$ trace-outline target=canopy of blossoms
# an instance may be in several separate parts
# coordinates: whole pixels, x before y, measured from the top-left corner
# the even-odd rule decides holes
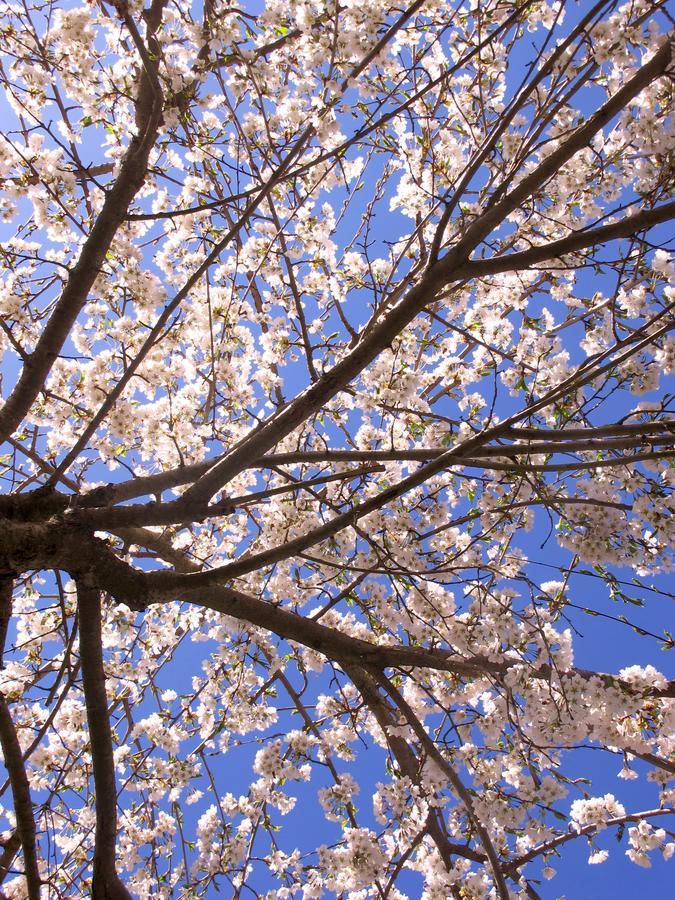
[[[575,844],[587,845],[589,864],[630,860],[643,868],[674,851],[675,683],[667,678],[667,580],[673,559],[675,268],[665,248],[673,217],[672,18],[662,0],[571,2],[536,0],[202,0],[78,0],[0,2],[0,355],[0,741],[5,769],[0,800],[0,891],[5,898],[241,897],[537,898]],[[602,757],[609,778],[577,777],[592,751]]]

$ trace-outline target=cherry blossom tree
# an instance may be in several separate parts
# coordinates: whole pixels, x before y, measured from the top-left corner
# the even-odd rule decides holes
[[[675,684],[662,673],[671,633],[639,617],[665,603],[664,574],[672,568],[675,419],[667,386],[675,358],[673,265],[664,245],[673,216],[672,19],[661,0],[565,2],[558,0],[271,0],[266,1],[18,0],[2,3],[1,277],[0,740],[6,770],[1,805],[0,890],[6,898],[240,897],[534,898],[574,843],[588,844],[590,865],[628,858],[641,867],[673,852]],[[603,755],[614,791],[575,775],[584,747]],[[601,622],[609,647],[573,635]],[[613,652],[614,667],[585,663]],[[301,801],[307,826],[290,825]]]

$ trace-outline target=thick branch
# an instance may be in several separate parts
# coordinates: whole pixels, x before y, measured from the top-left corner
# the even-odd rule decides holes
[[[78,605],[78,617],[80,632],[80,653],[96,798],[96,820],[92,894],[95,900],[131,900],[131,896],[117,874],[115,862],[117,827],[117,795],[115,779],[111,729],[109,720],[101,637],[101,606],[100,591],[88,579],[80,578],[77,583]]]
[[[15,829],[4,843],[0,857],[0,885],[3,882],[9,873],[17,853],[21,846],[21,838],[18,829]]]
[[[207,472],[224,455],[215,460],[190,464],[156,474],[137,477],[125,482],[113,483],[94,489],[78,498],[78,507],[83,508],[100,507],[145,495],[156,494],[191,482]],[[291,451],[266,454],[256,460],[249,461],[247,468],[268,468],[280,465],[299,465],[304,463],[325,465],[336,462],[364,462],[411,461],[424,462],[435,459],[447,451],[443,446],[426,448],[397,450],[351,450],[341,449],[318,451]],[[527,432],[533,432],[532,437],[539,437],[550,442],[567,440],[567,429],[558,432],[536,429],[507,429],[525,437]],[[601,434],[623,434],[623,430],[614,432],[615,425],[589,429],[569,429],[569,437],[592,439]],[[674,426],[672,422],[665,421],[646,424],[644,429],[636,432],[626,430],[626,434],[639,434],[658,433],[664,438],[673,433]],[[468,460],[459,454],[462,461],[459,465],[482,466],[482,461],[476,457],[483,454],[483,450],[474,452]],[[574,464],[528,466],[528,468],[556,470],[570,466],[583,466],[587,463],[581,462]],[[602,464],[623,464],[630,461],[633,457],[604,460]],[[508,456],[512,454],[511,446],[504,444],[503,455]],[[520,453],[532,453],[528,445],[524,445]],[[636,461],[650,457],[641,454],[634,457]],[[485,468],[493,468],[492,463],[485,463]],[[554,452],[554,448],[547,448],[547,452]]]
[[[379,645],[349,636],[342,632],[230,588],[213,585],[195,590],[180,590],[168,586],[174,579],[170,573],[158,572],[147,575],[149,603],[164,602],[169,599],[184,599],[270,631],[282,638],[302,644],[338,662],[351,661],[379,669],[417,667],[451,672],[468,677],[490,677],[499,679],[515,666],[527,666],[529,676],[548,680],[557,675],[549,665],[530,666],[525,660],[505,657],[501,663],[477,656],[466,659],[447,651],[431,648],[422,648],[400,645]],[[675,680],[665,687],[642,691],[612,675],[575,668],[565,674],[569,677],[577,676],[585,680],[598,679],[606,685],[615,686],[633,695],[675,697]]]
[[[35,821],[29,783],[23,761],[21,748],[5,696],[0,692],[0,743],[3,753],[5,767],[8,773],[12,791],[17,828],[20,839],[23,855],[28,896],[29,900],[40,900],[41,882],[38,863]]]
[[[477,656],[465,659],[444,650],[397,645],[379,645],[351,637],[339,631],[234,589],[214,584],[196,586],[189,580],[195,576],[162,571],[143,572],[118,559],[106,543],[77,528],[6,522],[0,552],[0,566],[18,570],[53,568],[66,570],[76,579],[86,573],[94,576],[99,587],[132,608],[141,609],[149,604],[183,600],[206,607],[277,634],[281,638],[297,642],[313,649],[334,660],[351,660],[381,668],[420,667],[452,672],[469,677],[501,677],[514,666],[528,666],[529,676],[549,680],[555,674],[550,666],[529,666],[525,660],[505,657],[500,663]],[[573,669],[567,675],[589,679],[594,678],[634,695],[675,697],[675,681],[665,687],[642,691],[610,674]]]
[[[11,575],[0,575],[0,672],[4,666],[4,655],[8,630],[11,617],[12,609],[13,579]]]
[[[19,379],[5,404],[0,410],[0,441],[4,440],[17,429],[45,382],[71,330],[87,299],[89,292],[103,265],[106,255],[134,197],[144,183],[150,153],[154,144],[161,119],[162,101],[159,85],[144,78],[137,100],[137,110],[142,112],[137,121],[137,133],[132,139],[121,165],[119,175],[107,195],[100,213],[83,246],[77,263],[70,271],[67,282],[47,324],[43,329],[35,349],[26,360]]]
[[[611,241],[635,235],[658,224],[672,220],[675,216],[675,201],[625,217],[617,222],[592,229],[576,231],[564,238],[522,251],[492,258],[471,260],[458,270],[458,274],[463,278],[484,277],[505,272],[520,271],[560,257]]]
[[[5,695],[0,692],[0,744],[12,791],[18,836],[23,852],[26,882],[29,900],[40,900],[41,882],[38,863],[35,821],[29,783],[26,773],[21,748]],[[2,576],[0,580],[0,616],[3,621],[8,621],[11,614],[12,592],[12,578]],[[2,859],[6,865],[10,865],[10,859],[16,852],[16,839],[13,835],[9,841]],[[5,626],[3,632],[0,653],[4,652]]]

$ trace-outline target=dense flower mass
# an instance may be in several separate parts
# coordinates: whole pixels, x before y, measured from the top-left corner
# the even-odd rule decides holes
[[[254,896],[269,898],[532,898],[566,872],[569,843],[588,844],[588,873],[639,875],[655,897],[659,866],[674,853],[675,687],[666,667],[674,641],[665,614],[675,544],[674,263],[666,245],[674,215],[672,21],[661,0],[458,0],[211,0],[170,3],[166,0],[0,0],[0,443],[0,742],[6,775],[0,798],[0,891],[7,899]]]

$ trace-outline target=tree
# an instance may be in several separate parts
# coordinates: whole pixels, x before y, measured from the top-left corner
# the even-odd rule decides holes
[[[572,842],[590,842],[590,863],[604,862],[603,828],[624,839],[611,855],[647,866],[655,851],[671,856],[674,685],[658,669],[672,638],[659,619],[673,540],[673,419],[667,379],[674,366],[672,265],[663,247],[674,212],[670,17],[661,1],[598,2],[321,0],[255,3],[101,0],[78,6],[41,0],[3,5],[2,276],[0,299],[3,372],[0,580],[0,737],[6,774],[0,878],[5,897],[176,897],[225,895],[474,898],[532,897]],[[596,625],[615,666],[575,667],[571,634]],[[582,746],[603,754],[613,793],[573,774],[589,757]],[[617,776],[640,780],[646,804],[635,808]],[[286,826],[298,795],[309,827]],[[598,659],[599,647],[579,637],[582,658]]]

